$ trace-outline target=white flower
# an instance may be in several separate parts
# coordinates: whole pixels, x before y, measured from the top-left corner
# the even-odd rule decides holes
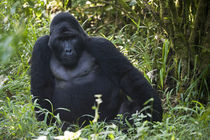
[[[81,130],[80,130],[76,132],[65,131],[64,134],[64,136],[59,136],[55,137],[55,139],[62,140],[73,140],[79,138],[81,134]]]
[[[101,94],[95,94],[94,97],[99,98],[103,97],[102,96]]]
[[[36,139],[32,139],[35,140],[47,140],[47,136],[40,136]]]

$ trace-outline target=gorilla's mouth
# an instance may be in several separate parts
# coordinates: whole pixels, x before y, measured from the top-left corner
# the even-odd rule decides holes
[[[61,62],[62,62],[64,66],[66,66],[71,67],[76,66],[77,62],[78,62],[77,58],[72,56],[67,56],[69,57],[63,57]]]

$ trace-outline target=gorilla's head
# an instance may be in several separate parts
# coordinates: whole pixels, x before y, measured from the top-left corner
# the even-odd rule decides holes
[[[67,67],[72,67],[76,65],[84,46],[84,41],[87,36],[87,35],[84,31],[80,25],[74,17],[68,13],[59,13],[59,14],[55,16],[51,23],[50,28],[50,38],[48,44],[52,51],[55,56],[61,63],[62,64]]]

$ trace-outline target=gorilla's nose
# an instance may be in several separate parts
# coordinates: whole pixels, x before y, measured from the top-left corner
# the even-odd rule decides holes
[[[66,54],[70,55],[72,53],[72,49],[65,49]]]

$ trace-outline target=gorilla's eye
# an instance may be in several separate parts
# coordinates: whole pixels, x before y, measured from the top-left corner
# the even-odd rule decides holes
[[[74,34],[70,34],[68,37],[71,39],[75,39],[77,36]]]
[[[59,36],[57,39],[59,40],[57,41],[62,41],[69,40],[67,38],[63,36]]]

